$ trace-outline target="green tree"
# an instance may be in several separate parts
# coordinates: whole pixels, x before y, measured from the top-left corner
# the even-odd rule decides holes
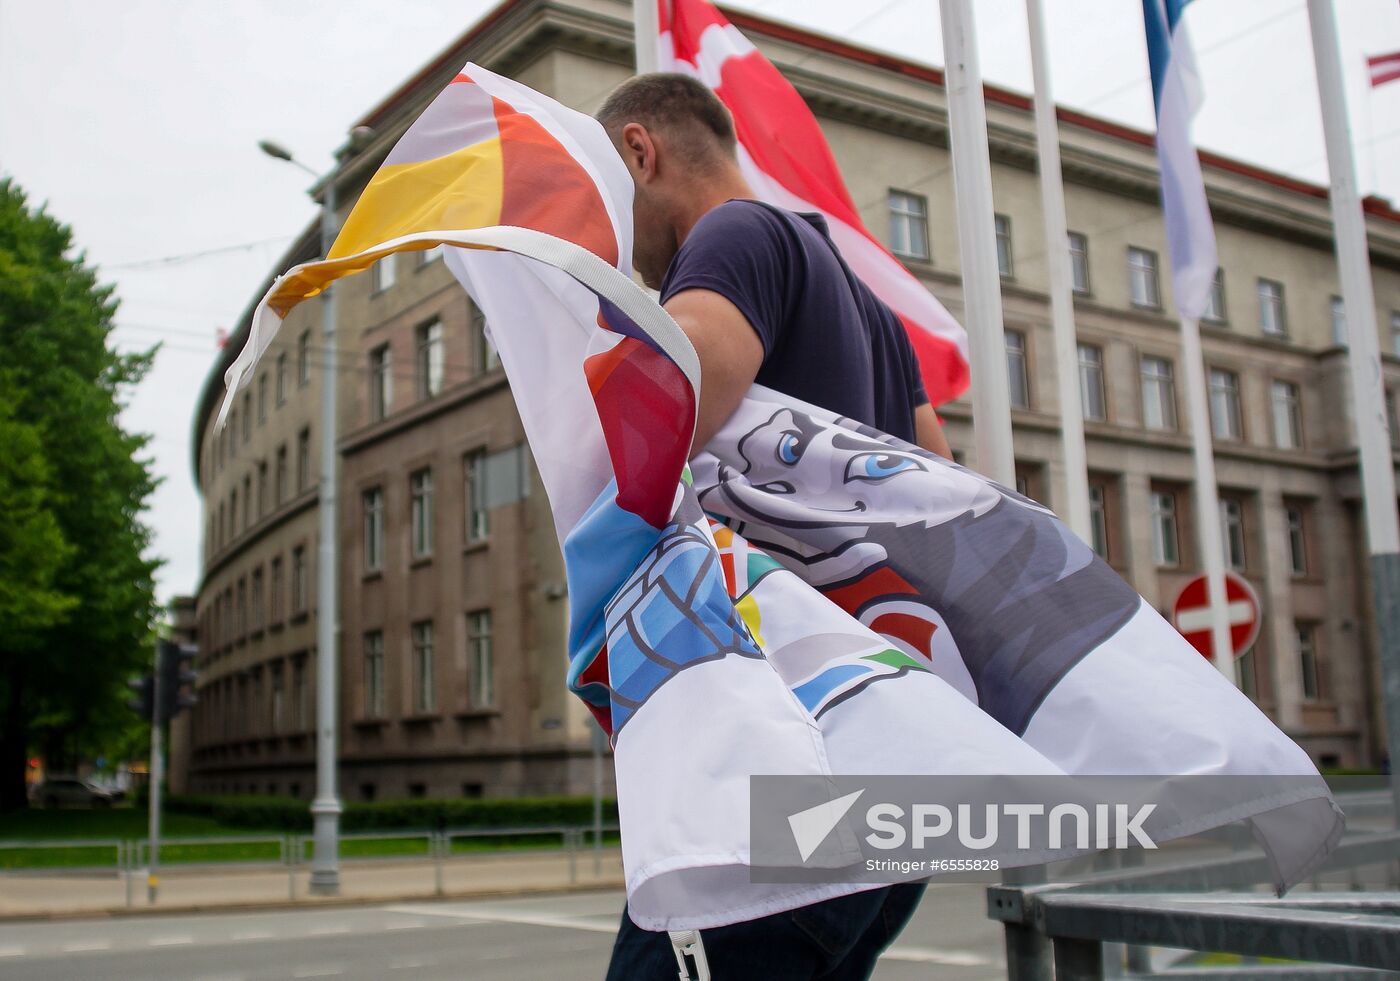
[[[26,807],[24,772],[29,752],[42,751],[51,765],[65,766],[124,724],[123,683],[149,659],[156,561],[145,557],[151,535],[139,516],[156,483],[145,450],[149,437],[125,432],[118,420],[124,395],[148,370],[155,353],[120,354],[108,345],[117,306],[112,287],[101,285],[81,254],[75,256],[71,231],[41,209],[31,209],[22,191],[9,178],[0,180],[0,510],[6,517],[0,524],[0,810]]]

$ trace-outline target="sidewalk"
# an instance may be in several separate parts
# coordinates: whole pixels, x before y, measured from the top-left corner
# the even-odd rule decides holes
[[[147,904],[145,874],[133,874],[130,886],[131,905],[127,904],[127,883],[116,874],[6,874],[0,877],[0,920],[52,918],[158,912],[190,912],[206,910],[389,902],[442,896],[456,898],[576,889],[620,888],[624,883],[619,849],[603,849],[599,873],[594,873],[594,853],[586,848],[577,852],[572,870],[568,853],[473,856],[447,859],[441,862],[441,891],[438,887],[437,864],[430,860],[359,860],[342,862],[340,895],[332,898],[308,896],[309,869],[303,866],[294,871],[267,867],[237,869],[168,867],[160,875],[158,903]]]

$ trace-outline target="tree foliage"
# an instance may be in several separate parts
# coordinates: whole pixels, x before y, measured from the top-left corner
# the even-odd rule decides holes
[[[156,483],[144,453],[149,437],[125,432],[119,418],[123,396],[148,370],[155,353],[121,354],[108,345],[118,302],[74,248],[71,231],[40,208],[34,209],[10,179],[0,180],[0,508],[6,517],[0,523],[0,809],[24,806],[24,764],[30,752],[41,751],[52,764],[65,765],[129,719],[122,694],[125,680],[149,659],[156,561],[146,556],[151,534],[139,516]]]

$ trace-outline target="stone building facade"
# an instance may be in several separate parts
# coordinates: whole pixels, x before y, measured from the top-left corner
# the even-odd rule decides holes
[[[340,483],[340,791],[347,799],[585,791],[591,784],[589,719],[565,690],[565,580],[548,510],[506,382],[470,302],[433,253],[399,257],[337,286]],[[1337,280],[1325,189],[1208,154],[1204,158],[1222,265],[1214,311],[1202,325],[1228,558],[1259,592],[1265,614],[1260,639],[1240,665],[1247,691],[1324,766],[1375,766],[1384,748],[1344,347],[1338,343]],[[204,567],[196,613],[202,647],[199,705],[189,718],[186,785],[192,792],[312,795],[314,782],[315,584],[321,308],[315,299],[294,310],[222,434],[213,429],[225,368],[246,334],[248,315],[208,377],[194,422],[193,458],[205,505]],[[1075,300],[1096,548],[1160,610],[1196,572],[1190,447],[1151,135],[1062,109],[1061,136],[1076,281]],[[737,12],[732,19],[788,75],[818,115],[864,220],[957,315],[961,297],[946,109],[941,72]],[[405,127],[464,62],[475,61],[589,112],[631,71],[630,5],[616,0],[507,0],[360,121],[374,137],[341,152],[335,180],[343,214]],[[1027,98],[989,86],[987,97],[1018,476],[1022,491],[1060,508],[1064,491],[1033,127]],[[1385,201],[1366,202],[1387,386],[1400,387],[1400,216]],[[943,408],[952,447],[974,468],[969,404],[964,399]],[[270,274],[317,255],[316,229],[308,228]]]

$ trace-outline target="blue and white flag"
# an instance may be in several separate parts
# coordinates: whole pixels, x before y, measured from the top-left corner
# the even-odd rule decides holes
[[[1181,316],[1196,321],[1205,312],[1217,266],[1216,244],[1197,153],[1191,138],[1191,123],[1204,99],[1191,45],[1182,15],[1190,0],[1143,0],[1144,14],[1157,125],[1157,150],[1161,179],[1161,191],[1172,269],[1174,298]]]

